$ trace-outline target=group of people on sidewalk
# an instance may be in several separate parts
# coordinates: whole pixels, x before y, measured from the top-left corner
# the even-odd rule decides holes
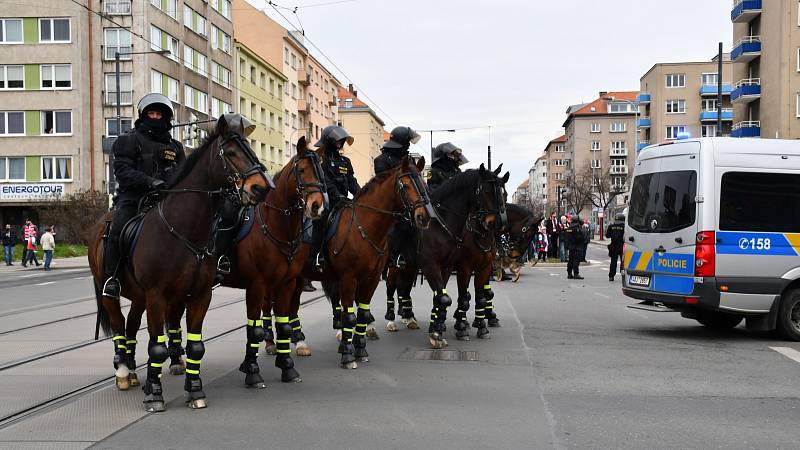
[[[37,249],[40,245],[44,253],[44,270],[49,271],[55,248],[55,231],[54,226],[49,226],[43,235],[39,239],[37,227],[27,218],[22,233],[22,240],[19,239],[17,234],[10,224],[6,224],[2,234],[2,243],[4,250],[4,258],[6,266],[13,266],[13,255],[15,246],[20,242],[24,243],[21,261],[23,267],[27,267],[28,264],[38,266],[42,265],[38,260],[36,253]]]

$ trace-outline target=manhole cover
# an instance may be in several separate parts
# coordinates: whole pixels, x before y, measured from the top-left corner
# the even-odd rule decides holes
[[[414,359],[419,360],[457,361],[478,361],[478,352],[474,351],[443,350],[442,350],[417,350],[414,355]]]

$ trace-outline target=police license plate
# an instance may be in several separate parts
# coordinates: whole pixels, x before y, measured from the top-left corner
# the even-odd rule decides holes
[[[630,275],[629,278],[629,284],[636,286],[645,287],[649,287],[650,283],[650,277],[646,276]]]

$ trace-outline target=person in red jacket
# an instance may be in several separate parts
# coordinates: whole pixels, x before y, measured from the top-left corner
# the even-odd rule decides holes
[[[29,218],[26,222],[26,226],[24,230],[24,234],[26,243],[23,253],[24,254],[22,263],[23,267],[27,267],[28,263],[34,263],[37,267],[41,265],[38,260],[35,252],[38,241],[38,234],[35,225],[34,226]]]

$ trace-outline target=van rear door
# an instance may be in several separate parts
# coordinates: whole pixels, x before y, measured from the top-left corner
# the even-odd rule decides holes
[[[696,200],[699,182],[699,161],[701,144],[696,140],[651,148],[650,152],[656,152],[658,164],[640,172],[638,167],[632,185],[628,218],[628,236],[634,237],[633,243],[628,238],[624,264],[626,269],[625,288],[677,295],[689,295],[694,289],[694,260],[695,242],[698,225]]]

